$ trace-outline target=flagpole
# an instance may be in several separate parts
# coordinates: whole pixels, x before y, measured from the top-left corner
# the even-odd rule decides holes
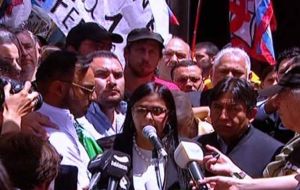
[[[195,21],[194,26],[193,35],[191,47],[192,55],[192,59],[194,56],[196,43],[197,35],[197,31],[199,23],[200,12],[201,6],[201,0],[198,0],[198,3],[197,8]]]

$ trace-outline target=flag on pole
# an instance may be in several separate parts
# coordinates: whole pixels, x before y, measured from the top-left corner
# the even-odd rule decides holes
[[[171,24],[179,26],[180,24],[178,20],[172,11],[169,6],[167,6],[168,8],[169,19]]]
[[[252,57],[259,60],[265,61],[272,65],[275,64],[275,59],[271,29],[271,23],[275,23],[272,21],[273,13],[273,8],[270,0],[230,0],[229,10],[230,24],[231,42],[232,46],[242,48]]]

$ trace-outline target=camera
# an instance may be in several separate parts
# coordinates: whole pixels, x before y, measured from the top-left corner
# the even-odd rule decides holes
[[[2,105],[4,103],[5,99],[4,86],[8,84],[9,83],[11,84],[11,88],[10,93],[13,94],[19,93],[24,87],[24,84],[18,81],[5,77],[0,77],[0,104]],[[38,110],[42,105],[43,101],[41,94],[39,94],[36,99],[37,101],[35,105],[35,106],[34,110]],[[31,84],[31,90],[30,88],[29,93],[30,93],[37,90],[34,89],[36,89],[34,83]]]

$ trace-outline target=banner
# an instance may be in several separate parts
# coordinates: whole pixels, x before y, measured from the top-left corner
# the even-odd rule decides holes
[[[170,38],[169,29],[169,18],[167,6],[164,0],[83,0],[35,0],[35,4],[36,4],[46,11],[51,18],[66,36],[70,29],[82,21],[87,22],[95,22],[100,24],[110,31],[121,35],[125,42],[128,33],[135,28],[146,27],[161,34],[165,40]],[[122,44],[118,44],[115,52],[123,63],[123,48],[125,43]]]
[[[9,0],[11,1],[5,0],[0,1],[0,6],[1,4],[0,11],[1,9],[0,16],[1,14],[0,23],[8,27],[12,28],[16,28],[22,25],[25,25],[28,18],[31,12],[32,7],[31,0]]]
[[[60,29],[66,36],[70,29],[82,21],[99,23],[111,32],[122,34],[126,34],[134,28],[143,27],[147,27],[155,31],[158,27],[155,28],[154,16],[160,20],[166,20],[159,25],[163,25],[163,35],[165,35],[168,24],[168,14],[166,5],[164,0],[157,1],[155,0],[136,0],[134,1],[128,0],[57,0],[35,0],[35,3],[45,10]],[[155,7],[154,9],[155,15],[153,15],[151,7]],[[159,4],[159,7],[155,6],[155,4]]]
[[[272,36],[271,32],[270,25],[273,15],[273,9],[270,0],[230,0],[230,11],[229,15],[230,19],[230,24],[231,40],[232,46],[239,47],[245,50],[250,56],[259,60],[265,61],[272,65],[275,64],[275,59],[273,45]]]

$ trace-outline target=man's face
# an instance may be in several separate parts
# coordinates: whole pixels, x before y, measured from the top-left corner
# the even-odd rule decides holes
[[[210,107],[211,113],[211,117],[212,125],[217,134],[226,142],[233,142],[237,140],[244,133],[248,126],[249,121],[252,117],[249,111],[247,113],[247,109],[245,103],[237,101],[234,99],[231,93],[225,93],[217,100],[212,102]]]
[[[19,53],[18,49],[16,45],[12,43],[5,43],[0,45],[0,58],[7,62],[14,71],[13,73],[20,73],[22,69],[21,68],[19,64]]]
[[[124,55],[126,61],[126,65],[135,76],[140,77],[146,77],[150,75],[154,74],[155,71],[161,54],[161,49],[159,43],[153,40],[139,40],[141,41],[133,42],[133,44],[128,48],[130,49],[125,50]]]
[[[109,107],[114,107],[118,105],[123,98],[124,94],[124,82],[125,84],[123,69],[120,63],[117,59],[113,58],[101,57],[95,57],[91,63],[91,67],[95,76],[96,87],[95,90],[97,97],[96,101],[102,106]]]
[[[92,69],[90,68],[85,72],[83,72],[77,68],[76,67],[75,75],[74,79],[69,91],[69,95],[66,99],[68,108],[74,116],[76,118],[82,117],[82,116],[86,114],[88,108],[90,103],[95,97],[94,91],[95,87],[95,83],[94,76]]]
[[[82,41],[78,50],[78,52],[80,55],[84,55],[84,56],[91,53],[96,51],[103,50],[111,51],[113,47],[112,41],[109,39],[105,40],[100,41],[102,42],[97,42],[90,40],[86,40]]]
[[[190,49],[188,45],[183,41],[180,39],[174,38],[172,39],[171,39],[163,51],[163,56],[159,63],[158,67],[159,71],[159,77],[165,80],[167,80],[171,81],[171,73],[170,73],[173,66],[174,66],[180,61],[186,59],[188,59],[190,55]]]
[[[201,69],[197,66],[196,65],[193,65],[189,66],[181,66],[177,68],[173,71],[173,81],[181,90],[185,92],[194,91],[201,91],[203,88],[202,73]]]
[[[261,87],[263,88],[267,88],[271,86],[276,85],[278,81],[277,73],[273,70],[274,71],[269,72],[263,81],[262,80]]]
[[[21,73],[23,80],[27,80],[31,81],[35,74],[37,68],[38,60],[38,51],[36,42],[32,38],[27,30],[17,34],[16,37],[17,37],[20,44],[21,54],[21,60],[20,64],[22,68],[22,73]]]
[[[195,56],[197,63],[198,64],[200,68],[205,69],[210,69],[212,65],[210,56],[206,53],[206,50],[204,48],[200,48],[195,51]]]
[[[279,106],[278,112],[281,119],[283,123],[286,128],[290,129],[299,133],[300,131],[299,127],[300,125],[299,109],[300,105],[300,99],[293,94],[291,92],[289,89],[287,89],[279,93],[278,97],[275,97],[280,101],[278,102]]]
[[[220,63],[213,68],[212,73],[212,82],[214,87],[219,81],[220,81],[226,77],[230,77],[243,78],[248,80],[250,78],[247,76],[247,72],[245,60],[239,57],[235,56],[225,55],[220,59]]]

